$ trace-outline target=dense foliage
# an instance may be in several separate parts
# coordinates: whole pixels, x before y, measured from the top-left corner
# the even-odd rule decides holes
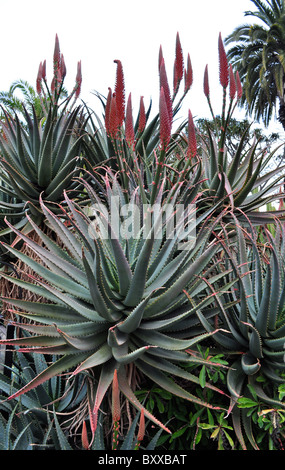
[[[81,82],[81,65],[79,61],[75,88],[66,98],[62,94],[66,69],[56,36],[52,87],[47,86],[44,63],[40,64],[36,87],[44,116],[39,120],[33,106],[28,110],[24,107],[25,123],[5,109],[0,138],[1,214],[1,297],[4,325],[9,325],[9,335],[0,342],[12,360],[0,375],[1,402],[0,449],[161,449],[209,449],[209,438],[213,449],[281,449],[284,441],[285,247],[284,213],[282,203],[283,167],[269,168],[276,149],[266,154],[255,139],[250,143],[247,128],[235,147],[229,151],[227,145],[233,111],[242,98],[243,90],[239,75],[228,62],[221,36],[217,39],[223,101],[221,114],[197,133],[190,109],[184,123],[173,131],[174,118],[192,85],[192,69],[189,53],[185,68],[180,39],[177,33],[172,91],[169,84],[162,47],[159,52],[159,110],[152,120],[141,98],[137,119],[133,122],[131,92],[126,100],[122,63],[117,59],[114,93],[110,87],[106,98],[101,97],[103,120],[84,105],[74,106],[79,97]],[[207,66],[204,81],[204,93],[212,111]],[[280,210],[264,211],[264,205],[280,201]]]
[[[239,26],[226,38],[226,42],[232,45],[227,54],[234,66],[238,68],[242,82],[244,83],[244,93],[242,101],[246,106],[250,114],[254,116],[256,120],[261,120],[267,126],[274,115],[275,109],[278,105],[278,117],[285,130],[285,109],[284,94],[285,72],[284,52],[285,36],[285,5],[284,0],[251,0],[256,8],[256,11],[249,11],[245,12],[245,16],[251,17],[251,22]]]

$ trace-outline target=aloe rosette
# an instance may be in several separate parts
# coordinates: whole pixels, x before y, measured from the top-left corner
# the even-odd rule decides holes
[[[250,148],[246,149],[244,144],[246,133],[242,136],[235,154],[230,159],[225,148],[221,154],[217,144],[215,135],[209,128],[207,138],[202,137],[203,141],[201,152],[202,164],[205,178],[203,182],[203,188],[210,201],[223,200],[223,205],[230,207],[235,210],[235,214],[245,222],[249,219],[253,223],[257,225],[262,225],[274,221],[274,217],[278,216],[284,218],[284,211],[264,211],[260,209],[270,202],[280,199],[280,192],[277,190],[284,178],[284,166],[273,170],[267,170],[269,164],[280,147],[278,146],[266,156],[266,149],[258,150],[258,141],[254,140],[251,144]]]
[[[267,243],[261,244],[252,226],[250,231],[239,225],[238,220],[233,215],[235,235],[235,252],[229,248],[230,244],[223,243],[225,252],[238,280],[234,287],[226,293],[220,303],[221,309],[219,317],[220,321],[219,327],[228,332],[220,331],[214,336],[214,340],[224,351],[228,351],[232,359],[227,376],[227,386],[232,398],[234,427],[241,444],[245,449],[245,443],[242,435],[241,415],[247,436],[254,448],[258,448],[251,431],[251,419],[246,414],[246,410],[240,410],[236,404],[241,396],[249,394],[248,384],[262,403],[275,408],[284,408],[285,404],[276,398],[275,388],[284,382],[285,359],[284,354],[285,334],[284,323],[285,301],[284,228],[281,222],[276,219],[276,229],[274,238],[266,228]],[[202,312],[197,313],[206,330],[210,333],[216,327],[206,320]],[[232,307],[225,312],[222,305],[231,303]]]
[[[52,202],[62,202],[64,189],[70,191],[70,197],[77,197],[80,192],[73,180],[74,176],[80,171],[81,163],[81,139],[83,130],[86,123],[80,106],[74,107],[75,102],[79,96],[81,84],[81,65],[79,61],[74,91],[60,104],[66,70],[63,56],[60,52],[58,37],[56,36],[54,55],[53,59],[54,73],[51,88],[47,85],[45,61],[40,64],[37,80],[37,90],[39,97],[42,101],[42,118],[38,119],[34,105],[28,112],[23,102],[23,120],[20,120],[17,114],[13,115],[3,108],[3,118],[1,122],[0,145],[0,174],[1,180],[0,215],[1,221],[5,217],[14,223],[15,215],[18,220],[18,228],[26,225],[25,211],[36,220],[40,221],[42,217],[39,201],[39,195],[42,194],[45,200]],[[7,233],[7,227],[2,229],[2,222],[0,235]],[[72,105],[68,106],[73,95],[75,97]]]
[[[8,278],[15,284],[47,299],[47,303],[41,303],[9,298],[9,303],[14,306],[14,314],[33,322],[16,323],[26,334],[22,337],[1,342],[6,345],[23,346],[19,351],[46,354],[57,354],[61,357],[29,383],[11,397],[17,397],[63,371],[72,370],[73,375],[93,369],[98,371],[99,380],[91,416],[92,430],[96,428],[98,410],[116,370],[120,391],[141,411],[142,406],[136,398],[127,381],[127,369],[129,364],[134,364],[144,375],[171,392],[202,405],[213,407],[177,384],[170,376],[177,376],[199,384],[199,378],[180,367],[179,363],[194,361],[185,350],[210,336],[197,323],[196,308],[207,309],[206,318],[217,315],[217,309],[213,307],[213,300],[220,292],[208,293],[206,284],[200,282],[199,275],[210,268],[215,270],[215,257],[219,249],[219,243],[209,242],[212,226],[198,232],[195,245],[183,250],[177,248],[186,236],[180,231],[188,220],[187,209],[172,236],[166,237],[166,219],[162,217],[162,237],[156,236],[159,225],[156,221],[150,228],[144,220],[137,236],[128,237],[118,234],[99,205],[100,218],[86,214],[65,194],[65,200],[69,213],[61,207],[61,215],[55,215],[41,199],[41,208],[49,225],[62,243],[56,244],[27,216],[33,228],[44,245],[38,244],[9,224],[11,228],[38,257],[39,262],[10,246],[5,247],[35,272],[31,283],[12,278],[2,273],[3,278]],[[113,196],[115,201],[125,201],[123,191],[114,178],[113,184],[106,185],[109,197]],[[93,204],[100,204],[97,193],[85,181],[85,185]],[[213,288],[224,278],[225,272],[217,270],[216,274],[209,281]],[[189,303],[185,291],[196,301],[197,306],[193,307]],[[178,198],[179,190],[175,188],[169,198]],[[162,425],[145,409],[145,416]],[[139,193],[135,189],[130,200]],[[162,194],[161,190],[156,199],[157,203]],[[218,391],[212,384],[206,385]]]
[[[1,161],[0,159],[1,179],[6,183],[1,189],[4,194],[16,196],[22,204],[22,210],[26,209],[35,217],[41,217],[39,201],[40,192],[50,201],[60,201],[63,196],[63,189],[74,190],[76,195],[76,188],[72,179],[79,166],[80,144],[80,138],[77,133],[78,125],[79,107],[69,114],[63,114],[59,117],[57,106],[51,106],[47,117],[44,123],[38,123],[36,116],[30,117],[26,112],[27,129],[20,123],[17,117],[13,118],[5,111],[6,123],[2,123],[3,133],[0,138]],[[12,202],[4,205],[0,204],[7,213],[15,208]]]
[[[14,225],[18,226],[18,228],[25,226],[25,211],[21,200],[19,200],[14,196],[3,193],[7,187],[2,181],[0,184],[0,232],[2,237],[2,240],[9,244],[13,243],[15,237],[12,231],[7,228],[7,224],[5,222],[5,217],[9,217],[10,222]],[[7,250],[0,246],[0,265],[3,263],[9,263],[10,259]],[[1,189],[3,187],[3,192]]]
[[[7,373],[0,372],[0,450],[26,450],[45,449],[64,450],[57,432],[59,425],[54,430],[49,415],[54,415],[54,421],[57,421],[57,415],[68,413],[70,417],[77,414],[82,396],[87,388],[87,383],[83,376],[76,376],[72,379],[76,382],[72,388],[63,376],[57,376],[50,382],[43,383],[35,390],[31,390],[22,396],[20,402],[17,398],[7,402],[7,396],[22,388],[24,383],[29,383],[32,378],[37,376],[48,364],[44,355],[37,355],[33,357],[16,352],[13,356],[13,371],[7,367],[11,376]],[[57,390],[62,390],[63,398],[58,400]],[[72,429],[69,429],[71,435]]]
[[[232,66],[228,61],[221,36],[219,35],[218,47],[219,51],[219,57],[220,83],[223,89],[223,101],[220,122],[216,117],[212,108],[207,65],[205,68],[203,88],[211,113],[215,127],[214,132],[208,127],[206,136],[201,135],[202,143],[200,151],[204,176],[203,189],[208,198],[204,203],[207,207],[214,201],[223,200],[223,205],[232,209],[237,217],[242,218],[245,223],[249,220],[256,225],[263,225],[274,220],[275,215],[284,217],[284,211],[274,212],[258,210],[270,202],[280,198],[278,188],[284,178],[284,165],[271,171],[267,169],[275,154],[280,147],[278,146],[268,154],[266,148],[258,150],[258,142],[255,138],[247,150],[245,143],[247,131],[244,132],[234,155],[230,156],[227,150],[226,137],[229,130],[228,126],[234,111],[243,94],[242,88],[238,73],[234,74]]]
[[[235,228],[237,235],[237,254],[233,254],[225,244],[224,246],[238,279],[237,283],[229,295],[228,301],[234,302],[233,308],[229,314],[223,316],[223,327],[227,327],[227,333],[220,332],[215,335],[215,340],[224,347],[232,351],[240,351],[239,365],[237,369],[229,371],[229,384],[234,396],[238,397],[244,382],[248,377],[254,384],[254,379],[261,373],[269,379],[281,384],[283,380],[280,374],[285,369],[284,354],[284,315],[285,301],[284,294],[285,290],[284,283],[284,228],[277,222],[278,227],[276,239],[267,230],[268,242],[265,246],[266,256],[261,253],[257,242],[253,235],[244,230],[236,220]],[[273,404],[274,400],[264,394],[263,399],[269,403]],[[206,329],[210,332],[209,323],[203,322]],[[235,382],[237,388],[231,385]]]

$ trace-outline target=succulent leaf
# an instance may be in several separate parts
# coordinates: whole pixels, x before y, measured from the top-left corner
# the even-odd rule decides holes
[[[194,314],[197,309],[209,308],[209,317],[218,292],[208,295],[208,283],[199,284],[199,278],[210,265],[219,266],[213,260],[221,248],[217,242],[205,248],[213,227],[209,226],[203,233],[198,235],[196,246],[179,253],[180,231],[170,241],[165,237],[166,229],[163,224],[161,238],[156,238],[160,221],[156,219],[150,237],[143,238],[144,233],[150,234],[141,228],[137,238],[126,239],[115,233],[106,213],[101,210],[102,223],[108,235],[93,238],[92,219],[65,193],[65,207],[58,216],[40,197],[41,210],[61,243],[56,244],[50,240],[42,229],[30,218],[31,224],[42,243],[37,243],[9,223],[9,227],[17,234],[36,255],[38,259],[34,259],[7,245],[7,249],[31,268],[35,274],[29,275],[30,283],[4,275],[14,283],[34,293],[40,293],[50,302],[40,303],[10,298],[11,305],[20,310],[19,317],[34,321],[38,324],[28,330],[32,338],[15,340],[14,344],[22,344],[22,352],[54,354],[61,357],[54,364],[43,371],[28,386],[29,390],[54,376],[65,367],[74,375],[93,369],[100,369],[102,374],[98,386],[91,413],[92,434],[95,432],[99,407],[102,400],[113,379],[114,370],[118,369],[119,388],[134,405],[141,409],[125,382],[126,366],[143,364],[149,369],[150,365],[146,365],[148,356],[152,358],[151,377],[159,369],[161,356],[167,358],[169,364],[178,360],[186,361],[190,359],[184,350],[217,333],[215,329],[205,333],[203,329],[192,330],[191,325],[198,322]],[[115,177],[112,185],[107,185],[109,202],[115,195],[123,202],[125,196]],[[164,370],[159,372],[161,383],[191,400],[193,396],[170,384]],[[224,278],[220,270],[210,283],[214,288]],[[92,199],[98,204],[98,197],[89,184],[84,184]],[[187,289],[193,297],[195,305],[189,305],[182,289]],[[178,187],[171,191],[175,201],[181,196]],[[179,222],[181,228],[188,219],[187,210]],[[158,191],[158,200],[163,202],[162,191]],[[197,378],[189,374],[187,378],[197,382]],[[148,414],[144,414],[157,423],[156,419]],[[165,225],[169,218],[162,219]],[[24,387],[17,396],[25,392]],[[138,198],[142,210],[142,200]],[[226,270],[224,276],[230,274]]]

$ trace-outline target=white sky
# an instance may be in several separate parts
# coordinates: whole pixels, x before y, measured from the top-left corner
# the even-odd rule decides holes
[[[139,96],[144,95],[146,108],[151,97],[153,100],[153,112],[157,111],[158,95],[158,52],[161,44],[171,87],[176,35],[179,31],[185,62],[189,51],[193,68],[194,81],[183,107],[183,117],[187,117],[187,109],[191,109],[193,116],[201,117],[209,116],[207,104],[203,92],[203,78],[205,66],[208,63],[211,98],[216,115],[221,112],[221,90],[218,74],[218,36],[220,31],[224,39],[237,26],[250,20],[244,17],[245,10],[256,10],[251,0],[144,0],[139,1],[125,0],[50,0],[43,2],[36,0],[0,0],[1,26],[1,55],[0,90],[6,91],[14,80],[23,79],[35,86],[38,64],[46,58],[48,79],[52,80],[52,63],[55,35],[58,34],[61,51],[64,55],[67,71],[65,86],[71,91],[73,87],[76,73],[77,61],[81,59],[83,79],[81,97],[95,110],[101,112],[101,106],[91,93],[94,89],[106,96],[109,86],[114,88],[116,67],[114,59],[120,59],[123,65],[126,89],[126,98],[131,91],[134,114],[136,116],[138,108]],[[281,131],[281,125],[275,123],[277,133]],[[239,112],[234,117],[239,118]]]

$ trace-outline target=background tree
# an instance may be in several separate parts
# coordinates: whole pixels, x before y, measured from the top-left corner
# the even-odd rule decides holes
[[[45,108],[49,107],[48,106],[48,101],[43,108],[43,98],[41,99],[35,88],[31,84],[24,80],[20,79],[13,82],[10,87],[8,91],[0,91],[0,104],[3,105],[6,110],[11,113],[16,112],[21,119],[24,114],[23,102],[30,115],[34,114],[33,113],[33,107],[34,109],[38,120],[39,120],[46,115]],[[63,87],[61,91],[61,98],[66,98],[68,95],[67,90]],[[3,112],[0,112],[0,117],[3,117]]]
[[[244,156],[249,151],[255,138],[258,143],[257,152],[262,153],[265,147],[268,154],[272,151],[272,157],[264,169],[260,174],[265,174],[271,171],[275,171],[280,167],[280,175],[282,175],[284,158],[284,146],[278,146],[278,142],[280,142],[280,134],[273,132],[267,135],[262,128],[256,127],[252,127],[248,119],[239,120],[232,117],[228,124],[227,132],[225,138],[225,148],[226,146],[229,161],[232,161],[237,151],[239,144],[242,138],[244,143],[243,148]],[[214,132],[217,125],[220,128],[222,124],[220,116],[215,116],[215,121],[202,118],[196,120],[197,140],[202,143],[202,141],[208,141],[208,129]],[[263,188],[266,182],[260,185],[259,190]]]
[[[249,147],[255,136],[262,148],[266,145],[268,151],[273,150],[273,147],[277,144],[280,137],[279,134],[274,132],[266,135],[260,127],[252,127],[248,119],[239,120],[232,117],[228,125],[228,133],[227,131],[225,142],[227,150],[231,159],[237,150],[240,141],[244,133],[246,134],[244,142],[245,149]],[[207,135],[207,128],[211,128],[211,131],[215,131],[215,127],[217,122],[219,128],[221,125],[221,117],[216,115],[216,123],[213,120],[209,120],[202,118],[197,119],[195,123],[197,127],[198,133],[200,135],[205,139]],[[279,157],[275,156],[274,160],[279,162]]]
[[[225,40],[225,44],[235,43],[235,45],[228,50],[228,57],[233,66],[239,71],[241,81],[243,85],[244,93],[240,104],[246,106],[248,112],[258,121],[262,120],[264,125],[268,126],[277,105],[279,105],[278,114],[278,118],[285,130],[285,4],[284,0],[251,0],[256,7],[258,11],[246,11],[244,16],[251,16],[258,21],[255,23],[238,26]]]

